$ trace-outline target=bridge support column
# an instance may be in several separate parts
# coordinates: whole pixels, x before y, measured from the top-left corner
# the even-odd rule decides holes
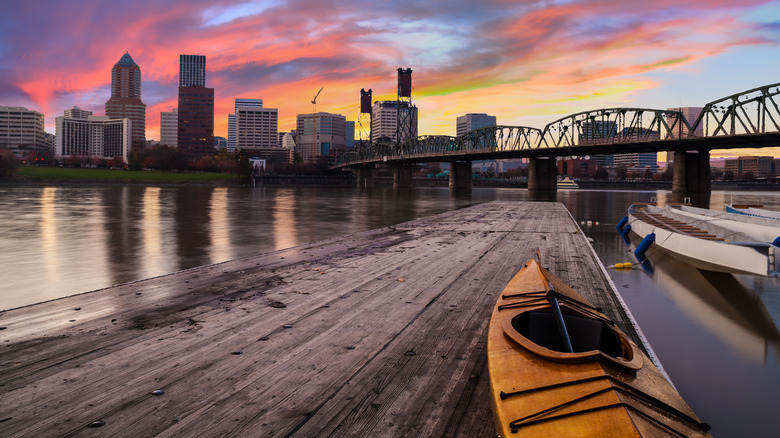
[[[374,170],[373,166],[365,166],[356,169],[355,172],[357,176],[357,188],[374,188],[373,170]]]
[[[555,201],[557,194],[556,159],[551,157],[533,157],[529,159],[528,176],[528,181],[529,199],[532,201]]]
[[[456,161],[450,163],[449,186],[450,191],[466,192],[471,190],[472,186],[472,169],[470,161]]]
[[[695,206],[705,208],[709,208],[711,190],[710,151],[689,152],[683,151],[674,151],[672,202],[683,203],[686,197],[690,197],[691,203]]]
[[[413,187],[413,172],[415,168],[414,166],[408,166],[401,165],[393,167],[393,189],[404,189]]]

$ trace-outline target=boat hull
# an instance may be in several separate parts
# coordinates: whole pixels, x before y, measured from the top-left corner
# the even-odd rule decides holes
[[[673,256],[699,269],[720,272],[765,276],[776,276],[775,248],[770,244],[734,244],[726,241],[706,240],[666,229],[647,222],[638,217],[637,211],[645,206],[632,206],[629,210],[628,223],[631,227],[631,231],[643,239],[650,234],[655,234],[654,246],[663,249]]]
[[[618,358],[595,350],[571,353],[550,351],[543,347],[529,349],[526,342],[518,342],[518,333],[512,333],[521,314],[545,311],[550,307],[539,301],[539,291],[546,291],[552,284],[562,300],[562,312],[570,317],[578,312],[606,319],[603,314],[578,304],[564,304],[573,301],[589,306],[588,302],[550,273],[541,271],[532,259],[511,281],[498,300],[491,319],[488,338],[488,360],[495,425],[498,436],[553,436],[557,437],[612,436],[621,437],[668,436],[671,430],[684,436],[707,436],[706,427],[698,420],[673,387],[640,349],[615,328],[610,328],[620,341]],[[638,399],[635,390],[685,416],[684,420]]]

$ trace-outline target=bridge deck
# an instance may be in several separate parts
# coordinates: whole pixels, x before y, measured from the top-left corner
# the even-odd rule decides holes
[[[0,313],[0,436],[270,436],[492,436],[485,349],[488,320],[497,296],[516,271],[541,247],[544,264],[611,315],[625,331],[637,339],[600,265],[570,214],[558,203],[494,202],[397,225],[191,270]],[[99,430],[88,427],[97,420],[104,423]]]

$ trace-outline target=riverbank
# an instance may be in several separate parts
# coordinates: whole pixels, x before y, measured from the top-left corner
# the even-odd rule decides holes
[[[99,169],[56,167],[23,166],[19,168],[18,172],[11,181],[3,180],[3,184],[82,184],[87,183],[110,184],[225,184],[237,182],[237,176],[232,174],[209,172],[182,172],[147,170],[140,171],[111,169]]]

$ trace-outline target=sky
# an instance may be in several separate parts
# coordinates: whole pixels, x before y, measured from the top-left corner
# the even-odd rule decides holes
[[[215,89],[215,135],[227,137],[227,114],[233,112],[235,98],[260,98],[268,108],[278,108],[280,132],[295,128],[296,114],[313,112],[311,100],[322,86],[316,109],[358,120],[356,138],[368,138],[367,120],[359,117],[360,89],[372,89],[374,100],[396,100],[398,67],[413,69],[413,100],[419,111],[419,134],[455,135],[455,118],[470,112],[496,115],[498,124],[543,128],[546,124],[576,112],[613,107],[668,108],[682,106],[699,106],[742,91],[780,82],[780,1],[735,0],[656,0],[652,1],[576,0],[395,0],[391,1],[277,0],[80,0],[76,2],[28,0],[4,2],[0,19],[0,106],[22,106],[44,113],[47,131],[54,133],[55,118],[74,105],[103,116],[110,93],[111,67],[128,51],[142,71],[142,100],[147,106],[147,138],[159,139],[159,114],[177,106],[179,54],[198,54],[207,56],[206,85]],[[780,156],[780,149],[722,151],[722,156],[755,154]]]

